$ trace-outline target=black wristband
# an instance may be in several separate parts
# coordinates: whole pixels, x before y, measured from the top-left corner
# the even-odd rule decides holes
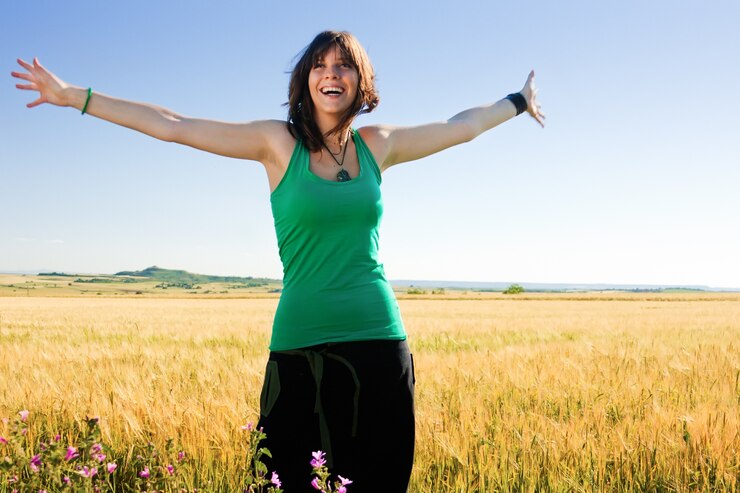
[[[521,93],[513,93],[506,96],[505,98],[511,101],[514,105],[516,109],[516,116],[526,111],[528,106],[525,99]]]

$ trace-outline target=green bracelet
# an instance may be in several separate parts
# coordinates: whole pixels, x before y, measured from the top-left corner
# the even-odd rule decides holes
[[[86,113],[87,109],[92,93],[92,88],[88,88],[87,91],[87,97],[84,105],[82,109],[81,114],[83,115]]]

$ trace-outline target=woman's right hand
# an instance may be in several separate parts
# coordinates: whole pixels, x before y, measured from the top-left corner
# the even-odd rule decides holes
[[[16,84],[16,88],[23,90],[31,90],[39,92],[39,97],[34,101],[25,105],[29,108],[37,106],[43,103],[48,103],[60,106],[67,106],[68,104],[64,98],[65,90],[70,86],[40,64],[37,58],[33,58],[33,64],[28,63],[19,58],[17,61],[28,72],[11,72],[11,76],[30,82],[27,84]]]

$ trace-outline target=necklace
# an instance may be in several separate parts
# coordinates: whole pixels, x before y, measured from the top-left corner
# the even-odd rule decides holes
[[[340,151],[336,155],[331,151],[323,140],[322,141],[323,146],[327,149],[332,158],[340,168],[340,169],[336,176],[339,182],[344,182],[352,180],[349,173],[342,167],[346,156],[348,145],[349,138],[345,141],[343,152],[340,145]],[[335,157],[342,151],[342,160],[340,161]]]

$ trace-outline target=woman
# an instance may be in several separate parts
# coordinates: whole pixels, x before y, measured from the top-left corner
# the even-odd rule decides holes
[[[395,297],[377,257],[378,227],[382,214],[381,173],[399,163],[415,160],[467,141],[526,110],[542,126],[545,118],[536,102],[533,71],[521,91],[495,103],[463,111],[446,121],[411,127],[376,125],[352,129],[355,116],[373,110],[378,103],[373,69],[363,48],[350,33],[322,31],[303,52],[289,81],[289,122],[269,120],[235,124],[186,117],[157,106],[117,99],[67,84],[34,60],[32,64],[17,60],[28,71],[11,75],[27,82],[16,87],[40,92],[28,108],[44,103],[77,108],[83,112],[170,142],[176,142],[221,155],[257,161],[265,166],[271,191],[271,202],[284,274],[284,286],[274,322],[266,374],[261,396],[261,420],[273,458],[268,467],[278,472],[286,492],[310,491],[311,451],[324,450],[331,470],[353,480],[351,491],[406,492],[411,471],[414,443],[413,364]]]

